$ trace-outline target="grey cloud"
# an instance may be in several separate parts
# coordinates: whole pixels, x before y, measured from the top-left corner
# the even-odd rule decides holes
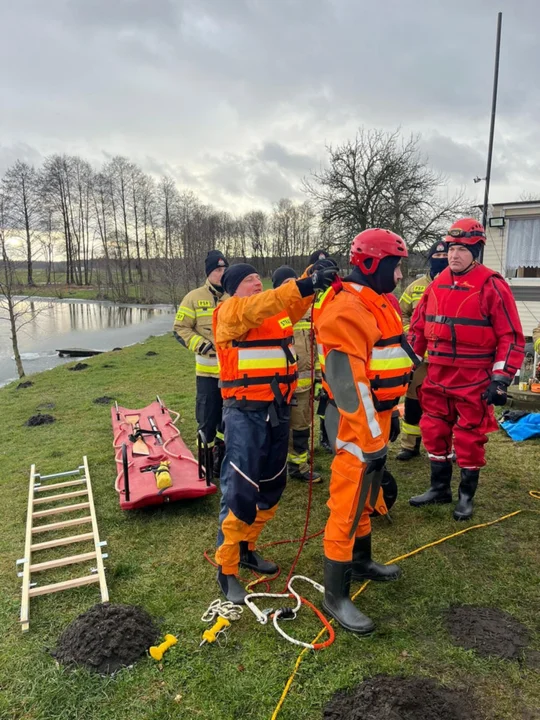
[[[0,176],[12,165],[18,160],[28,163],[30,165],[39,166],[43,159],[42,154],[35,148],[23,142],[7,146],[5,145],[0,145]]]

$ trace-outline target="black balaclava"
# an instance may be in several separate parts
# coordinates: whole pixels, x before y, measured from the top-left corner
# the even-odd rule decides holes
[[[394,272],[401,258],[396,256],[386,256],[380,260],[377,270],[372,274],[365,274],[359,268],[355,266],[351,274],[345,280],[363,285],[369,287],[379,294],[391,293],[396,287],[396,283],[394,279]]]
[[[448,253],[448,244],[441,240],[433,244],[429,251],[428,255],[429,267],[430,267],[429,274],[432,280],[448,266],[448,258],[434,258],[433,255],[440,252]]]

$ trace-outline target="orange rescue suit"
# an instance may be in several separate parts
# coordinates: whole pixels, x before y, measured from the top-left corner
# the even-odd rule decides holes
[[[371,532],[369,515],[372,510],[368,493],[363,509],[359,507],[363,480],[369,462],[385,456],[389,437],[392,411],[406,390],[412,371],[412,361],[407,353],[401,318],[388,298],[375,292],[370,288],[346,281],[341,287],[326,293],[322,301],[315,304],[314,323],[323,367],[326,371],[325,382],[339,412],[339,422],[336,443],[336,455],[333,462],[328,505],[330,514],[325,530],[324,544],[325,554],[329,559],[344,562],[351,561],[355,537],[364,537]]]

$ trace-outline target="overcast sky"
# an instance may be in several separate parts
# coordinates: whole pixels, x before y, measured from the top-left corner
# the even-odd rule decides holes
[[[472,198],[481,201],[483,184],[473,185],[472,177],[485,174],[490,112],[497,10],[503,10],[502,48],[491,201],[517,200],[522,192],[540,192],[540,0],[312,0],[0,0],[0,173],[17,158],[39,163],[50,152],[79,153],[96,164],[116,154],[126,155],[154,174],[168,173],[206,200],[233,211],[266,206],[283,196],[302,197],[301,179],[325,160],[325,144],[352,138],[358,125],[422,133],[422,146],[436,169],[448,174],[452,186],[465,186]]]

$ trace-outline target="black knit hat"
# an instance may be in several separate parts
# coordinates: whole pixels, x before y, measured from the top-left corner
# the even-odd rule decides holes
[[[225,268],[229,266],[229,264],[227,260],[221,251],[216,250],[209,251],[205,260],[205,271],[207,276],[212,272],[217,269],[223,267]]]
[[[272,285],[274,289],[278,288],[282,285],[284,281],[290,278],[299,278],[295,270],[289,266],[284,265],[277,268],[274,272],[272,276]]]
[[[329,254],[326,250],[322,249],[320,249],[315,251],[310,255],[309,259],[309,263],[312,264],[316,262],[317,260],[321,259],[325,259],[329,258]]]
[[[447,254],[448,252],[448,244],[442,240],[439,240],[432,245],[429,251],[428,255],[428,259],[431,259],[434,254],[443,252]]]
[[[252,265],[245,263],[236,263],[227,268],[223,275],[221,280],[222,286],[227,294],[231,296],[234,295],[240,284],[246,277],[252,274],[256,274],[259,272]]]

